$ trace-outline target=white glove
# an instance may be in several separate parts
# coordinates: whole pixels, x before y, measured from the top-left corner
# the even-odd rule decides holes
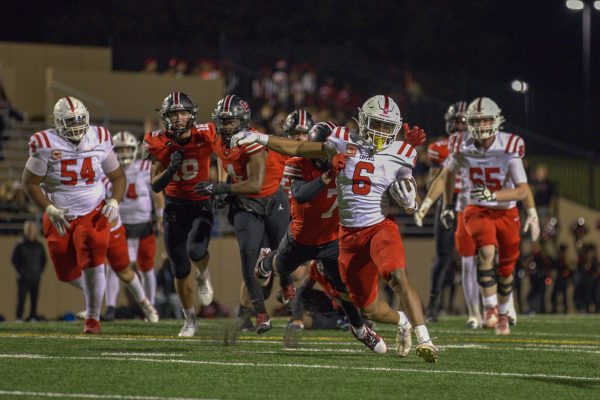
[[[106,217],[108,221],[112,223],[115,219],[116,220],[119,214],[119,205],[117,201],[117,200],[111,198],[111,199],[106,200],[106,204],[103,207],[101,211],[102,215]]]
[[[390,188],[390,194],[396,203],[400,206],[404,208],[406,212],[413,213],[417,210],[418,206],[416,199],[416,184],[410,183],[407,180],[403,179],[401,180],[397,180],[393,182]]]
[[[448,230],[454,228],[455,224],[455,214],[453,209],[451,205],[447,205],[441,213],[440,216],[440,220],[442,224],[443,227]]]
[[[491,202],[496,201],[496,193],[491,191],[487,187],[483,186],[480,186],[475,188],[470,191],[470,197],[475,200],[480,201]]]
[[[538,240],[541,232],[539,220],[536,209],[535,208],[531,208],[527,210],[527,217],[524,224],[523,229],[523,233],[530,231],[531,238],[534,242]]]
[[[425,217],[433,202],[432,202],[431,198],[427,197],[426,197],[420,207],[418,211],[413,215],[416,226],[417,225],[420,229],[423,225],[423,218]]]
[[[232,136],[230,140],[230,147],[240,146],[247,144],[259,143],[264,146],[267,144],[269,137],[268,135],[255,131],[242,131]]]
[[[66,232],[71,227],[65,216],[68,211],[67,209],[59,209],[51,204],[46,207],[45,212],[60,236],[63,236]]]

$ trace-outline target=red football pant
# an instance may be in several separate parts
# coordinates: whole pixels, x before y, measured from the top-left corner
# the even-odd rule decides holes
[[[152,234],[142,238],[128,238],[127,241],[128,250],[130,261],[135,262],[138,270],[145,272],[152,270],[154,266],[154,259],[156,251],[156,243],[155,236]]]
[[[351,299],[356,306],[364,307],[369,305],[377,299],[379,278],[380,274],[387,282],[390,278],[390,273],[399,268],[405,268],[405,252],[398,227],[392,219],[387,219],[373,226],[362,228],[352,228],[340,226],[339,247],[340,245],[339,264],[341,277],[348,289]]]
[[[128,253],[127,242],[125,231],[125,227],[122,225],[117,229],[110,232],[109,244],[106,256],[109,264],[113,271],[120,272],[124,270],[129,266],[130,262]]]
[[[62,236],[60,236],[45,213],[43,217],[43,233],[47,240],[49,251],[57,277],[60,281],[69,282],[80,277],[83,269],[95,267],[104,264],[108,246],[110,225],[106,219],[99,211],[105,202],[101,202],[94,210],[87,214],[70,221],[71,228]]]
[[[464,218],[467,232],[471,235],[477,248],[480,248],[487,245],[493,245],[498,248],[499,260],[497,271],[498,275],[506,277],[511,275],[514,269],[517,260],[519,256],[520,230],[520,223],[518,211],[516,207],[504,210],[499,210],[473,205],[468,205],[464,212]]]
[[[455,244],[458,254],[463,257],[475,256],[476,250],[475,243],[472,238],[467,231],[464,220],[464,212],[457,212],[456,220],[457,222],[456,229],[454,234]]]

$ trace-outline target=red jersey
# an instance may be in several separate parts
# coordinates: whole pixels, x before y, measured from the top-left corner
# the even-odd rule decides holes
[[[269,156],[273,157],[273,163],[276,164],[279,169],[282,176],[280,182],[280,186],[286,197],[291,198],[291,194],[290,192],[291,186],[291,182],[289,178],[283,175],[285,164],[292,156],[285,155],[275,152],[271,151]]]
[[[169,166],[171,154],[176,151],[182,150],[184,159],[180,168],[165,188],[165,195],[172,197],[187,200],[204,200],[210,197],[198,195],[194,189],[197,183],[209,180],[210,159],[212,151],[211,147],[212,139],[216,131],[213,123],[196,125],[192,129],[191,141],[184,145],[179,145],[166,130],[159,130],[146,134],[144,138],[144,150],[165,167]]]
[[[292,220],[290,226],[290,230],[295,241],[303,245],[319,245],[331,242],[338,239],[339,219],[336,183],[334,179],[311,200],[302,204],[298,203],[292,195],[291,206],[291,214]],[[289,159],[285,165],[284,176],[288,177],[292,180],[297,179],[301,179],[307,182],[312,180],[321,176],[322,174],[313,164],[310,160],[306,158],[295,157]]]
[[[247,170],[247,165],[252,156],[266,150],[266,148],[258,143],[227,148],[224,144],[220,135],[215,135],[214,140],[212,144],[212,148],[215,154],[222,160],[224,170],[232,177],[233,183],[237,183],[248,179]],[[260,198],[272,195],[278,190],[283,173],[279,156],[274,152],[268,152],[265,168],[265,174],[263,184],[258,194],[249,194],[244,196],[252,198]]]

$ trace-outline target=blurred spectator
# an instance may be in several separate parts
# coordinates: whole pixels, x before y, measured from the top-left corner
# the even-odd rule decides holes
[[[4,130],[10,126],[11,119],[14,119],[20,122],[24,121],[25,118],[23,113],[13,108],[8,98],[1,80],[0,81],[0,161],[5,159],[2,151],[4,138],[3,139]]]
[[[573,296],[576,309],[580,312],[590,313],[595,303],[595,311],[600,312],[598,305],[595,298],[599,279],[599,271],[596,245],[587,242],[582,248],[582,256],[578,264],[575,280],[575,287]]]
[[[548,253],[546,247],[537,243],[533,243],[533,257],[528,265],[528,271],[530,278],[530,290],[527,296],[528,310],[529,313],[545,313],[545,298],[546,288],[551,282],[551,272],[554,266],[554,262]]]
[[[274,94],[276,97],[276,101],[285,108],[289,107],[288,106],[289,84],[288,77],[288,65],[286,60],[282,59],[277,61],[275,65],[275,69],[272,75],[272,78]]]
[[[198,59],[196,62],[196,66],[192,72],[192,74],[197,76],[205,80],[212,80],[220,78],[222,75],[220,70],[216,67],[214,62],[210,60],[204,59]]]
[[[178,62],[177,58],[172,58],[170,59],[169,59],[167,68],[163,73],[164,75],[169,76],[175,77],[177,71],[176,68]]]
[[[12,263],[15,268],[17,273],[18,295],[16,318],[17,321],[22,321],[24,309],[25,298],[28,292],[30,296],[30,312],[27,321],[36,321],[40,319],[37,313],[37,303],[41,276],[44,270],[46,262],[46,254],[43,245],[37,240],[38,228],[37,224],[33,221],[25,221],[23,229],[23,238],[17,244],[13,251],[12,258]]]
[[[547,224],[550,218],[557,218],[558,202],[558,196],[556,184],[548,180],[548,167],[544,164],[540,164],[535,167],[532,178],[530,180],[529,184],[533,193],[538,214],[541,226]]]
[[[144,65],[143,72],[149,74],[157,74],[158,72],[158,62],[156,58],[152,57],[149,57],[144,60]]]
[[[182,78],[187,74],[188,70],[188,63],[187,61],[183,59],[179,59],[176,63],[175,68],[175,75],[174,73],[175,78]]]
[[[563,313],[568,313],[568,304],[567,291],[573,276],[573,272],[568,263],[566,254],[567,252],[567,244],[561,243],[559,247],[559,253],[555,264],[556,268],[556,273],[553,287],[551,295],[552,313],[558,313],[558,308],[559,296],[562,296]]]

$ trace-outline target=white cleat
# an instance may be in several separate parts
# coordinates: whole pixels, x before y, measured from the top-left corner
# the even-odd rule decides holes
[[[79,320],[85,320],[87,317],[86,311],[84,310],[82,311],[81,311],[76,314],[76,318]]]
[[[401,326],[399,323],[397,326],[396,341],[397,356],[401,357],[406,357],[409,353],[412,347],[412,327],[409,323],[405,326]]]
[[[145,321],[147,321],[153,323],[158,323],[159,321],[159,316],[157,311],[154,306],[150,303],[148,299],[145,299],[139,303],[140,306],[145,317]]]
[[[417,356],[421,358],[428,363],[436,363],[438,360],[438,350],[433,344],[431,340],[421,343],[417,345],[416,352]]]
[[[193,320],[185,320],[183,326],[178,335],[180,337],[193,337],[198,329],[198,325],[196,320],[195,319]]]
[[[470,316],[465,324],[465,327],[471,329],[478,329],[482,327],[482,323],[481,319],[473,316]]]
[[[213,300],[214,291],[212,285],[209,271],[207,266],[204,270],[204,272],[197,271],[196,277],[198,288],[197,287],[199,301],[202,306],[207,306],[211,304]]]

